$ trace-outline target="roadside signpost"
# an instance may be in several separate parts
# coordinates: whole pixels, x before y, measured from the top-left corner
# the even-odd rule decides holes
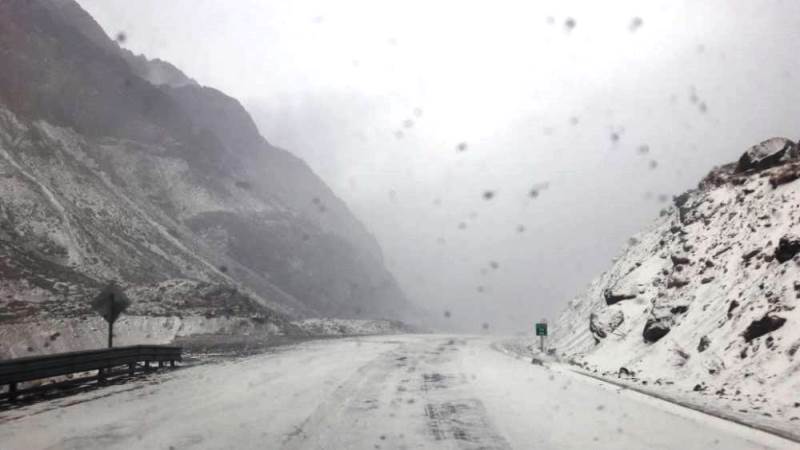
[[[125,311],[130,304],[130,300],[116,283],[111,282],[98,294],[92,302],[92,308],[102,316],[108,323],[108,347],[113,348],[113,324],[118,318],[123,311]]]
[[[540,322],[535,324],[536,336],[540,336],[540,348],[542,353],[545,354],[545,348],[544,344],[545,338],[548,334],[547,320],[543,318]]]

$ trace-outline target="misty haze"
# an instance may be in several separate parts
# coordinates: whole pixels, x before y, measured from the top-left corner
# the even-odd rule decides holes
[[[779,0],[627,1],[386,2],[298,0],[0,0],[0,449],[240,449],[505,448],[586,449],[693,448],[700,449],[800,448],[800,149],[796,133],[800,101],[795,92],[800,63],[794,52],[800,33],[800,3]]]

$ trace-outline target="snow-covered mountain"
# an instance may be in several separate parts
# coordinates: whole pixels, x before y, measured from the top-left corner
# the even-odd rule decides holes
[[[738,162],[714,169],[696,188],[674,198],[674,205],[663,211],[652,229],[631,239],[629,246],[608,271],[592,282],[584,293],[570,302],[556,323],[554,345],[560,356],[599,374],[630,379],[640,384],[658,385],[714,398],[714,403],[728,409],[796,421],[800,415],[800,285],[800,170],[798,146],[785,138],[772,138],[747,150]]]
[[[374,238],[303,161],[265,141],[241,104],[219,91],[199,85],[169,63],[130,53],[113,40],[72,0],[7,0],[0,3],[0,273],[0,320],[7,323],[83,317],[90,313],[88,301],[105,280],[116,279],[129,288],[139,315],[266,316],[407,317],[410,307],[391,274],[384,267],[380,249]]]

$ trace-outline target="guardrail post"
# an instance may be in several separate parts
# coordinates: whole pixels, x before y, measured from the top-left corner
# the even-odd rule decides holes
[[[145,361],[145,369],[146,371],[150,371],[151,370],[150,361]]]
[[[175,360],[171,360],[170,363],[170,367],[173,368],[175,367]]]
[[[9,384],[9,399],[11,402],[15,402],[18,394],[17,389],[17,382],[13,382]]]
[[[132,362],[128,364],[128,368],[129,376],[133,376],[135,372],[135,362]]]
[[[97,380],[98,378],[98,383],[102,383],[101,384],[105,382],[105,375],[104,370],[105,369],[101,368],[99,370],[98,368]]]

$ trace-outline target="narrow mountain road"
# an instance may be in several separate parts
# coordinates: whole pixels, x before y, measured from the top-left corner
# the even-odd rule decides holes
[[[281,348],[271,353],[182,369],[0,413],[0,449],[181,449],[196,448],[229,449],[395,449],[428,448],[459,449],[708,449],[797,448],[789,441],[580,376],[542,367],[497,351],[490,337],[404,335],[318,341]]]

